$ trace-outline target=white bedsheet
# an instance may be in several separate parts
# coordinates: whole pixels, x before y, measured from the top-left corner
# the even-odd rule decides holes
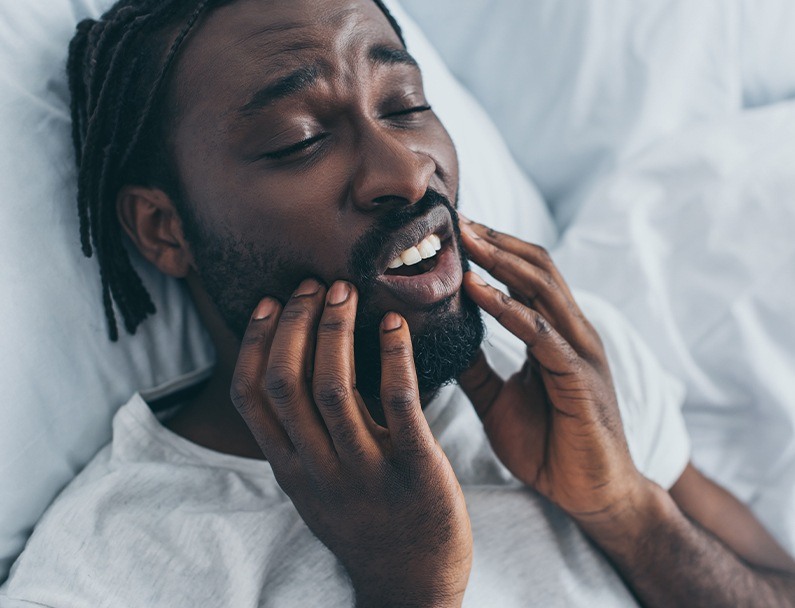
[[[591,192],[554,255],[571,284],[600,294],[626,314],[654,349],[666,367],[685,381],[689,390],[684,413],[691,433],[695,464],[747,502],[790,552],[795,553],[795,235],[795,101],[737,114],[735,118],[697,126],[665,138],[607,176]]]

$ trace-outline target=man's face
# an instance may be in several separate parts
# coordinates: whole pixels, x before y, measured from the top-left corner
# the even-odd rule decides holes
[[[377,395],[377,385],[367,387],[367,379],[378,379],[377,325],[384,313],[394,309],[407,319],[414,338],[421,389],[431,391],[458,374],[474,354],[483,333],[477,308],[460,291],[464,261],[457,237],[457,220],[451,202],[457,198],[458,170],[454,147],[443,125],[427,106],[419,70],[379,8],[370,0],[239,0],[210,13],[183,49],[169,94],[179,116],[172,128],[172,146],[188,213],[186,229],[202,284],[231,329],[241,336],[255,305],[266,294],[285,301],[302,278],[315,277],[327,284],[339,279],[349,280],[361,291],[355,352],[360,389]],[[427,260],[394,268],[398,257],[411,263],[415,246]]]

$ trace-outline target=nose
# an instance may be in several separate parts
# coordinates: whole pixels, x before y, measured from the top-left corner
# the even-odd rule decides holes
[[[416,204],[426,193],[436,169],[436,162],[427,154],[413,149],[409,134],[392,132],[375,128],[366,135],[366,141],[360,141],[360,161],[352,180],[351,195],[355,206],[363,211],[370,211],[390,205],[396,206]]]

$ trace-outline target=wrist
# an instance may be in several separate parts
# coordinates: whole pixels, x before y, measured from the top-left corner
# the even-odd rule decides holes
[[[650,480],[643,478],[641,482],[621,501],[608,511],[597,516],[586,518],[574,518],[586,535],[608,554],[615,557],[632,553],[660,531],[668,528],[681,514],[678,508],[668,492]]]
[[[442,592],[435,590],[425,592],[415,589],[406,588],[394,589],[381,587],[374,591],[363,589],[355,589],[356,608],[461,608],[464,592]]]
[[[458,559],[452,559],[446,562],[447,566],[442,572],[426,568],[418,572],[409,570],[398,573],[391,569],[383,569],[377,574],[371,571],[365,576],[355,576],[349,571],[354,589],[357,608],[460,608],[468,582],[472,558],[471,551]]]

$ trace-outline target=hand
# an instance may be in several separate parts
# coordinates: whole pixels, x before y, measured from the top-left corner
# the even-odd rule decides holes
[[[520,480],[537,490],[582,524],[606,522],[619,516],[638,502],[650,483],[636,470],[628,451],[606,355],[597,332],[582,314],[571,293],[544,249],[462,219],[462,240],[472,260],[509,287],[510,297],[490,286],[472,272],[466,274],[463,287],[472,299],[527,345],[527,360],[522,369],[505,382],[490,368],[482,352],[459,381],[481,417],[492,447],[505,466]]]
[[[409,331],[405,320],[395,313],[386,314],[381,327],[382,382],[381,398],[388,429],[375,424],[355,387],[353,333],[358,294],[350,283],[336,282],[328,292],[314,280],[304,281],[282,310],[278,302],[266,297],[256,309],[241,345],[230,396],[270,463],[278,482],[314,534],[338,557],[350,576],[360,605],[460,606],[471,566],[472,536],[462,491],[447,459],[431,433],[421,409]]]

